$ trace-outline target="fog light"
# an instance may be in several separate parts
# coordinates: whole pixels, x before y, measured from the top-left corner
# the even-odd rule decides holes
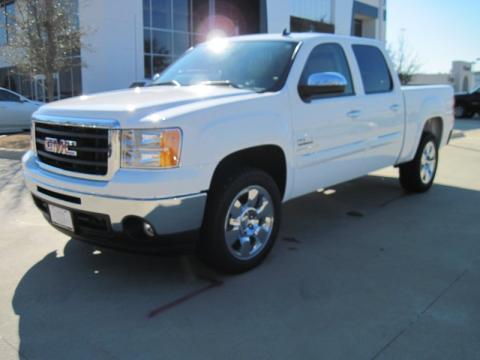
[[[149,223],[145,222],[143,224],[143,230],[146,235],[150,237],[155,237],[155,232],[153,228]]]

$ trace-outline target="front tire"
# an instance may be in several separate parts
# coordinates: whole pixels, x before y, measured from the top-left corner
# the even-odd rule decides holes
[[[400,175],[400,183],[404,189],[410,192],[420,193],[428,191],[431,187],[434,181],[438,165],[438,141],[431,133],[425,133],[422,137],[421,141],[414,159],[408,163],[400,165],[399,169]]]
[[[232,174],[213,186],[209,195],[199,250],[201,256],[207,264],[221,271],[229,273],[241,273],[249,270],[259,265],[266,257],[274,245],[278,232],[281,214],[281,196],[278,187],[273,179],[266,173],[260,170],[247,168]]]

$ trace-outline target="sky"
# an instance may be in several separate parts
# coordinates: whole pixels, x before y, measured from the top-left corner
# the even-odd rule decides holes
[[[404,33],[406,48],[417,56],[421,65],[420,72],[429,73],[450,72],[452,60],[462,60],[471,62],[479,60],[473,69],[480,72],[480,0],[387,0],[387,42],[394,47],[403,32]]]

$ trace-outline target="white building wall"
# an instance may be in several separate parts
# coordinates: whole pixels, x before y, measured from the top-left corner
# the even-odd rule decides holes
[[[463,61],[454,61],[452,64],[452,70],[451,74],[454,81],[454,88],[456,92],[468,92],[474,89],[475,83],[475,79],[474,74],[472,71],[472,63]]]
[[[333,15],[332,17],[334,21],[336,34],[343,35],[351,35],[352,27],[352,22],[353,0],[334,0],[332,9]]]
[[[273,33],[279,33],[286,29],[290,30],[290,4],[289,0],[267,0],[267,14],[268,32]]]
[[[452,85],[451,77],[450,74],[445,74],[439,73],[441,74],[417,74],[413,76],[411,81],[410,81],[409,85]]]
[[[82,51],[82,58],[87,67],[82,72],[83,93],[87,94],[94,92],[104,91],[128,87],[132,82],[143,79],[144,66],[143,55],[143,17],[142,0],[136,0],[121,1],[115,0],[79,0],[79,12],[80,24],[87,33],[83,40],[87,46]]]
[[[290,5],[290,9],[291,15],[312,20],[319,21],[323,21],[328,23],[332,22],[332,0],[289,0]]]

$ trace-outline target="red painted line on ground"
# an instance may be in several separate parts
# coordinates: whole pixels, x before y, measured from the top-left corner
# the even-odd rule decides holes
[[[152,318],[157,316],[167,311],[200,295],[214,288],[222,286],[223,282],[218,280],[206,279],[211,283],[204,287],[197,290],[191,292],[179,298],[157,308],[149,312],[148,318]]]

